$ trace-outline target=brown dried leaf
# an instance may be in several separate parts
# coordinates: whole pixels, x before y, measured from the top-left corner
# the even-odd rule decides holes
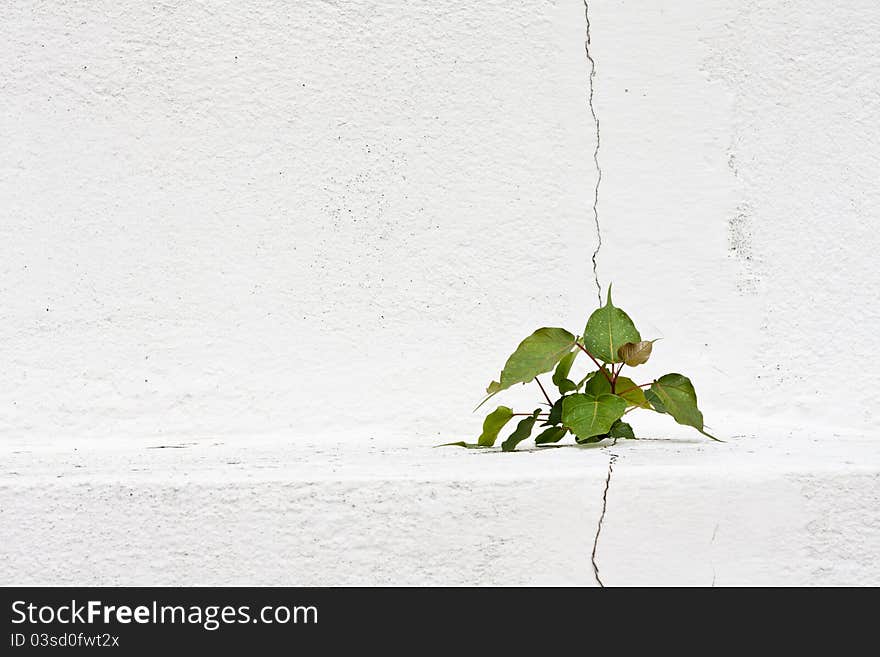
[[[647,362],[651,354],[653,342],[657,340],[650,341],[627,342],[618,349],[617,355],[627,366],[634,367]]]

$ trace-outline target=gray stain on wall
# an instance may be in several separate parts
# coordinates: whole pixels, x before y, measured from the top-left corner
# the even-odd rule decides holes
[[[755,294],[757,290],[757,277],[755,271],[755,258],[753,248],[753,235],[751,210],[747,204],[740,204],[736,209],[734,216],[728,219],[728,254],[740,262],[741,268],[737,278],[737,289],[744,294]]]

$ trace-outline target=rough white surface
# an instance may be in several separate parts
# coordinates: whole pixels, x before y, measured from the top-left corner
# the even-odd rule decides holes
[[[474,436],[481,420],[468,412],[511,348],[538,325],[581,327],[596,298],[590,256],[598,243],[591,212],[596,132],[588,114],[583,8],[580,2],[286,2],[38,3],[14,0],[0,6],[0,439],[10,460],[0,468],[3,578],[24,582],[155,582],[157,571],[180,583],[591,582],[584,557],[608,460],[592,450],[563,450],[511,458],[426,450],[436,442]],[[627,445],[612,506],[629,485],[642,503],[611,508],[602,550],[644,545],[640,559],[604,562],[610,582],[707,582],[712,565],[719,583],[878,582],[855,544],[876,550],[877,503],[876,409],[867,392],[880,388],[880,368],[870,355],[877,328],[880,113],[880,6],[875,2],[627,1],[591,3],[596,108],[601,120],[600,277],[648,337],[663,336],[644,377],[679,369],[693,378],[712,430],[747,447]],[[687,436],[677,426],[635,419],[636,429],[653,438]],[[88,449],[88,467],[69,472],[65,454]],[[199,449],[144,450],[161,441],[196,444]],[[759,445],[775,455],[765,463],[744,456]],[[517,389],[507,398],[518,405],[533,396]],[[369,454],[396,446],[388,459]],[[243,465],[220,467],[227,455]]]
[[[430,448],[325,445],[313,448],[298,441],[199,442],[124,448],[100,441],[73,448],[28,445],[4,451],[0,504],[4,529],[0,577],[5,583],[170,585],[503,584],[596,584],[591,559],[611,453],[616,455],[596,561],[604,584],[772,585],[880,585],[876,555],[880,549],[880,444],[857,436],[830,436],[779,433],[723,444],[668,440],[625,441],[612,446],[548,448],[513,454]]]
[[[590,212],[595,132],[585,105],[587,86],[582,7],[578,2],[333,3],[334,2],[3,3],[0,45],[4,71],[0,110],[0,245],[1,435],[110,437],[287,434],[299,429],[360,442],[363,434],[433,439],[440,430],[472,433],[476,420],[465,413],[516,342],[538,325],[581,327],[595,299],[589,257],[597,241]],[[653,364],[658,372],[682,368],[696,382],[709,418],[732,409],[767,416],[810,413],[810,421],[873,428],[872,405],[858,403],[850,386],[829,384],[843,363],[872,340],[877,322],[875,256],[878,245],[880,130],[876,127],[879,5],[870,0],[838,6],[803,0],[797,3],[723,2],[596,2],[592,8],[597,110],[602,122],[601,281],[616,281],[619,303],[629,308],[647,335],[664,335]],[[859,389],[878,387],[880,370],[871,362],[859,365]],[[344,396],[345,411],[322,413],[331,392]]]

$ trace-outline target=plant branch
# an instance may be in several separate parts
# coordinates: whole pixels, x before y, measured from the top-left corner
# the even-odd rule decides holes
[[[615,372],[612,364],[613,378],[611,384],[611,390],[612,394],[615,394],[615,389],[617,381],[623,368],[625,363],[622,362]]]
[[[622,395],[633,390],[641,388],[652,385],[653,381],[648,383],[633,386],[621,392],[615,394]]]
[[[605,376],[610,385],[612,383],[612,379],[605,368],[605,366],[601,365],[597,359],[580,343],[576,341],[576,344],[583,352],[587,354]]]
[[[536,382],[540,388],[548,404],[552,407],[553,403],[550,398],[540,381],[538,377],[536,375],[535,380]]]

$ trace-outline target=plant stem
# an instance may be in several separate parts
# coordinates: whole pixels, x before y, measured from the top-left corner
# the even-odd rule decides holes
[[[587,354],[590,358],[603,373],[610,384],[613,382],[610,376],[603,365],[601,365],[597,359],[580,343],[576,342],[576,344],[583,352]]]
[[[653,382],[649,382],[644,384],[636,385],[627,389],[620,393],[615,393],[621,395],[622,395],[633,390],[647,386],[651,386]]]
[[[514,413],[511,415],[516,416],[531,416],[534,414],[532,413]],[[542,413],[544,412],[537,414],[540,416],[545,415],[549,415],[549,413]]]
[[[536,382],[540,388],[548,404],[552,407],[553,403],[547,393],[537,376],[536,375],[535,380]]]
[[[618,378],[623,368],[625,363],[621,363],[619,368],[614,372],[612,381],[611,382],[611,390],[612,394],[615,394],[615,389]],[[614,371],[614,368],[612,364],[612,371]]]

